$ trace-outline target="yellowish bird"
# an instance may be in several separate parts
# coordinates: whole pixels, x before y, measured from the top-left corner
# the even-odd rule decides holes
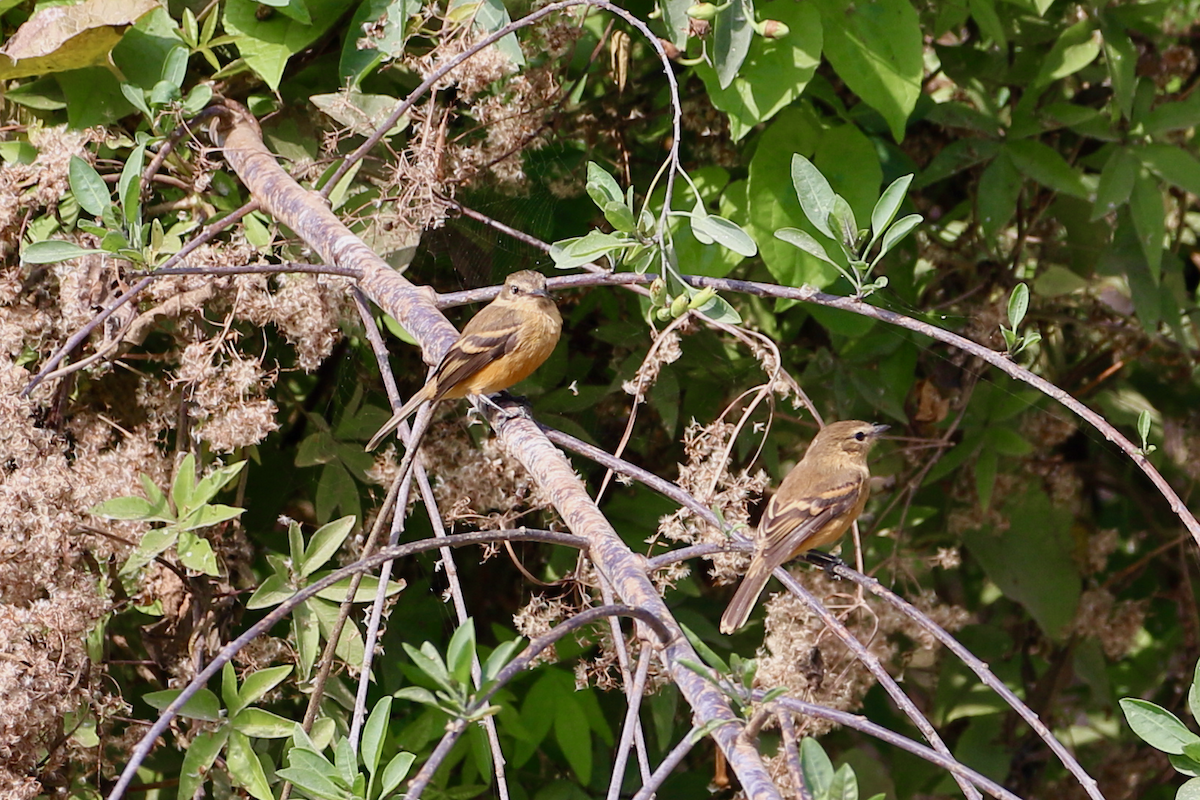
[[[748,571],[721,619],[720,630],[727,635],[744,625],[775,568],[814,548],[832,544],[840,538],[861,513],[870,494],[867,457],[876,440],[889,427],[855,420],[830,423],[819,431],[799,463],[789,472],[768,504],[758,527],[755,551]]]
[[[547,290],[545,277],[537,271],[525,270],[508,275],[498,296],[469,321],[456,341],[447,351],[426,384],[408,400],[370,440],[366,448],[371,451],[387,436],[394,431],[424,402],[436,403],[444,399],[457,399],[471,394],[488,395],[509,388],[532,374],[551,354],[560,338],[562,318]]]

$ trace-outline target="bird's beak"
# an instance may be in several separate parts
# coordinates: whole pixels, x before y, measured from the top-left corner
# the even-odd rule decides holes
[[[539,297],[549,299],[551,299],[551,296],[548,290],[544,288],[529,292],[529,296]]]
[[[872,431],[872,436],[876,438],[891,428],[886,424],[874,424]]]

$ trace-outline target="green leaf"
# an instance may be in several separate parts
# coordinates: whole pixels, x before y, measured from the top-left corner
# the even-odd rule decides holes
[[[271,607],[277,605],[296,593],[294,589],[287,585],[284,579],[276,575],[272,575],[265,579],[247,602],[247,609],[254,610]]]
[[[1200,194],[1200,161],[1190,153],[1177,146],[1162,144],[1150,144],[1135,149],[1134,153],[1146,167],[1158,175],[1167,182],[1189,193]]]
[[[316,608],[317,604],[306,602],[293,609],[292,622],[293,635],[296,641],[297,658],[300,669],[298,675],[299,680],[306,680],[311,676],[320,642],[321,613],[324,609]]]
[[[186,749],[180,771],[178,790],[178,797],[193,797],[203,784],[205,776],[225,745],[230,729],[223,726],[214,731],[205,731],[196,735]]]
[[[177,511],[182,515],[186,509],[194,508],[192,500],[195,483],[195,459],[193,454],[189,452],[179,464],[171,489],[171,499]]]
[[[858,248],[858,232],[857,221],[850,205],[841,195],[835,195],[831,212],[830,226],[837,235],[837,239],[847,252],[853,253]]]
[[[899,209],[914,178],[913,173],[896,179],[884,192],[872,211],[871,219],[872,231],[871,246],[875,243],[892,222]]]
[[[999,16],[996,11],[994,0],[969,0],[969,6],[971,15],[979,25],[980,31],[1003,51],[1007,49],[1007,36]]]
[[[570,694],[560,693],[556,699],[556,708],[554,718],[554,726],[555,740],[569,765],[584,786],[590,783],[593,768],[591,730],[583,721],[583,711],[576,700]]]
[[[824,796],[828,800],[858,800],[859,795],[856,775],[849,764],[843,764],[835,773],[828,791]]]
[[[822,22],[818,11],[809,3],[773,4],[769,6],[771,16],[791,28],[788,36],[775,40],[753,36],[745,59],[729,84],[723,89],[717,70],[707,63],[698,64],[694,69],[702,80],[713,105],[728,115],[732,140],[738,141],[760,123],[770,119],[801,95],[820,63],[823,40]],[[685,0],[684,6],[690,6],[693,0]]]
[[[911,214],[900,219],[891,226],[884,235],[881,247],[881,255],[888,252],[923,221],[923,217],[918,214]]]
[[[335,765],[338,770],[338,774],[345,786],[353,786],[358,773],[357,766],[357,759],[352,744],[348,738],[340,738],[335,747]]]
[[[364,641],[358,624],[351,618],[343,627],[335,649],[338,658],[352,664],[358,664],[362,662],[364,651]],[[327,641],[332,635],[334,627],[340,615],[339,605],[319,598],[312,598],[303,605],[312,609],[320,633]]]
[[[373,602],[377,594],[378,588],[378,578],[374,576],[363,576],[360,582],[353,603],[364,603]],[[318,592],[318,597],[338,603],[344,602],[349,595],[350,578],[346,578],[333,584]],[[387,596],[392,596],[404,589],[406,585],[404,581],[388,581]],[[314,580],[322,578],[326,573],[314,573]]]
[[[208,689],[201,688],[191,697],[185,703],[178,711],[179,716],[210,722],[216,722],[221,720],[221,704],[216,695]],[[159,711],[165,710],[182,692],[178,689],[168,689],[149,693],[143,696],[143,700],[152,707]]]
[[[1166,214],[1164,206],[1164,199],[1157,180],[1144,172],[1136,177],[1130,199],[1129,208],[1134,227],[1151,278],[1156,286],[1159,282],[1166,231]]]
[[[180,533],[176,547],[176,551],[182,565],[190,570],[215,577],[220,574],[215,554],[209,542],[205,539],[191,532],[185,531]]]
[[[1052,82],[1076,73],[1096,59],[1101,50],[1101,37],[1091,18],[1085,18],[1064,31],[1041,63],[1041,68],[1032,85],[1034,89],[1039,89],[1048,85]]]
[[[103,253],[103,250],[85,248],[73,243],[60,240],[48,240],[29,244],[23,249],[20,260],[22,265],[55,263],[81,257],[86,255]]]
[[[801,741],[800,752],[801,770],[807,785],[815,798],[826,798],[835,777],[832,762],[817,741],[811,737],[806,737]]]
[[[402,752],[394,756],[383,771],[381,782],[381,797],[387,797],[397,788],[407,775],[416,757],[412,753]]]
[[[298,573],[301,578],[307,577],[326,564],[331,557],[338,551],[353,529],[357,519],[350,515],[326,524],[314,533],[304,553],[301,563],[296,565]]]
[[[774,232],[775,237],[792,245],[828,263],[838,266],[827,253],[823,245],[812,236],[803,230],[788,227],[780,229]]]
[[[1129,200],[1138,174],[1138,161],[1128,148],[1121,147],[1112,151],[1101,172],[1091,216],[1092,221],[1114,212]]]
[[[393,697],[385,696],[376,703],[363,728],[361,747],[363,762],[372,778],[372,783],[379,766],[390,717]]]
[[[121,520],[135,520],[173,522],[174,518],[164,504],[155,505],[142,498],[133,496],[116,498],[101,503],[90,509],[89,513],[110,519]]]
[[[139,145],[133,149],[127,158],[118,181],[118,199],[122,207],[125,222],[131,224],[141,220],[141,174],[144,167],[145,157],[145,145]]]
[[[623,233],[633,233],[636,229],[636,221],[632,211],[622,202],[607,202],[603,208],[604,216],[614,229]]]
[[[1006,152],[1001,152],[984,171],[980,179],[976,194],[977,216],[981,232],[986,242],[993,242],[1013,218],[1022,187],[1022,178],[1011,158]]]
[[[729,303],[719,296],[714,296],[695,309],[696,312],[714,321],[732,325],[739,325],[742,321],[741,315]]]
[[[210,504],[201,506],[178,523],[185,530],[197,530],[212,526],[238,517],[246,511],[244,509],[218,504]]]
[[[1200,760],[1190,758],[1186,755],[1178,755],[1170,754],[1168,759],[1174,769],[1181,774],[1191,777],[1196,777],[1200,776]],[[1185,750],[1194,747],[1194,745],[1186,745]]]
[[[1033,452],[1033,446],[1013,429],[999,425],[995,425],[988,428],[984,437],[985,446],[995,450],[998,454],[1011,457],[1023,457]]]
[[[1008,495],[1000,508],[1000,518],[1010,521],[1007,529],[999,530],[991,526],[964,530],[964,543],[989,577],[1006,596],[1022,604],[1047,635],[1057,640],[1065,634],[1074,616],[1081,592],[1081,580],[1074,558],[1074,544],[1071,534],[1071,513],[1064,509],[1052,506],[1048,497],[1040,490],[1030,489],[1023,493]]]
[[[695,4],[695,0],[665,0],[661,4],[663,17],[669,40],[681,50],[686,46],[689,36],[691,19],[686,12],[691,6]]]
[[[1151,413],[1147,410],[1143,409],[1139,415],[1137,423],[1137,428],[1142,446],[1144,446],[1148,440],[1151,428]],[[1191,693],[1189,693],[1189,703],[1191,699]]]
[[[691,219],[693,231],[703,242],[703,235],[743,257],[752,257],[758,254],[757,247],[752,238],[737,224],[720,216],[712,215],[697,216],[693,215]]]
[[[356,517],[361,515],[359,491],[354,479],[342,461],[335,461],[323,466],[317,488],[316,507],[318,520],[327,521],[337,512],[348,513]]]
[[[761,136],[751,161],[746,190],[746,220],[743,224],[759,246],[762,259],[775,281],[784,285],[797,286],[808,283],[822,288],[837,279],[839,272],[833,266],[775,238],[773,231],[803,222],[805,229],[809,228],[791,179],[791,153],[813,155],[823,138],[822,123],[808,107],[800,106],[784,109]]]
[[[274,800],[270,787],[261,763],[253,749],[247,736],[237,731],[231,731],[226,752],[226,765],[234,784],[244,789],[257,800]]]
[[[625,234],[611,234],[593,231],[584,236],[560,241],[551,246],[550,254],[559,269],[570,269],[578,267],[620,250],[635,246],[638,243]]]
[[[474,29],[485,34],[493,33],[512,22],[503,0],[451,0],[446,14],[452,18],[457,8],[469,14],[473,22]],[[509,33],[494,45],[497,50],[508,57],[517,67],[523,67],[526,63],[522,49],[514,33]]]
[[[1138,50],[1126,30],[1126,26],[1116,19],[1109,8],[1099,10],[1099,15],[1106,65],[1118,107],[1126,119],[1132,118],[1133,103],[1138,81],[1136,71],[1138,59]]]
[[[406,700],[432,706],[438,706],[438,701],[434,694],[427,689],[420,687],[412,686],[414,687],[406,687],[396,691],[393,696],[398,699]]]
[[[334,766],[320,754],[305,747],[295,747],[287,754],[289,766],[276,772],[279,777],[292,782],[310,796],[327,800],[350,800],[350,793],[336,784],[340,779]]]
[[[1181,101],[1161,103],[1148,113],[1142,123],[1143,130],[1150,136],[1158,136],[1170,132],[1187,130],[1200,126],[1200,96],[1193,92]]]
[[[915,181],[913,188],[918,190],[996,157],[1000,150],[1000,145],[993,141],[982,139],[960,139],[950,143],[936,154],[933,159]]]
[[[975,478],[976,490],[980,507],[985,511],[989,510],[997,473],[998,459],[996,451],[990,448],[982,451],[975,464]]]
[[[1038,183],[1054,191],[1088,200],[1088,191],[1080,173],[1069,165],[1057,151],[1039,141],[1024,139],[1007,143],[1004,148],[1020,172]]]
[[[429,642],[425,642],[419,650],[406,642],[401,645],[417,667],[440,686],[448,690],[453,689],[450,675],[444,662],[434,646]]]
[[[824,53],[837,73],[852,91],[883,116],[897,142],[903,141],[907,119],[920,95],[924,68],[923,56],[924,40],[917,13],[907,0],[878,0],[868,3],[849,3],[844,0],[820,0],[816,4],[821,12],[824,30]]]
[[[245,63],[265,81],[272,90],[277,91],[288,60],[314,42],[345,12],[346,7],[342,0],[307,0],[306,9],[312,20],[312,24],[305,24],[285,14],[277,13],[264,20],[259,20],[256,15],[258,4],[252,0],[226,0],[223,20],[225,31],[234,38],[234,43]]]
[[[607,171],[594,161],[589,161],[587,167],[587,178],[585,186],[588,194],[596,205],[603,210],[608,203],[616,203],[624,205],[625,199],[624,194],[615,178]]]
[[[348,31],[360,31],[363,25],[383,20],[382,30],[369,41],[373,46],[359,50],[360,37],[346,35],[339,65],[339,84],[346,85],[348,78],[355,86],[365,77],[367,73],[386,58],[395,58],[403,54],[409,18],[421,8],[418,0],[365,0],[359,6],[347,27]]]
[[[326,773],[319,772],[306,766],[301,767],[293,766],[278,770],[276,774],[280,778],[291,782],[307,796],[324,800],[350,800],[352,796],[349,791],[340,788],[331,781]]]
[[[834,208],[836,195],[826,179],[810,160],[799,154],[793,154],[791,165],[792,182],[802,209],[809,222],[819,231],[831,239],[838,240],[837,236],[829,224]]]
[[[708,666],[723,674],[729,674],[731,670],[730,666],[694,632],[686,625],[681,624],[681,628],[689,642]],[[707,678],[711,677],[705,670],[697,673]]]
[[[448,669],[455,681],[464,686],[469,684],[471,677],[471,667],[475,659],[476,645],[474,622],[469,617],[456,630],[452,636],[447,649],[447,663]]]
[[[754,20],[754,9],[751,0],[732,0],[726,3],[713,22],[710,53],[714,64],[721,89],[727,89],[733,81],[748,54],[754,35],[752,24]]]
[[[1181,785],[1176,793],[1176,800],[1200,800],[1200,778],[1194,778]]]
[[[292,720],[262,709],[250,707],[245,708],[236,714],[232,720],[231,724],[234,729],[252,738],[267,738],[272,739],[287,738],[291,736],[294,725]]]
[[[275,667],[260,669],[247,676],[238,694],[239,701],[242,708],[254,703],[290,675],[293,669],[293,665],[284,665]]]
[[[1190,731],[1174,714],[1151,702],[1135,698],[1122,698],[1119,704],[1130,727],[1140,738],[1153,747],[1166,753],[1178,755],[1183,754],[1185,745],[1200,743],[1200,738]]]
[[[1027,312],[1029,301],[1029,294],[1028,285],[1019,282],[1014,288],[1010,295],[1007,310],[1009,323],[1013,330],[1019,328]]]
[[[69,181],[72,193],[82,209],[96,216],[100,216],[111,201],[110,193],[103,179],[91,164],[76,155],[72,155],[69,164]]]
[[[499,644],[490,654],[483,669],[482,682],[485,684],[495,679],[498,674],[511,659],[516,650],[520,647],[523,640],[519,637]]]

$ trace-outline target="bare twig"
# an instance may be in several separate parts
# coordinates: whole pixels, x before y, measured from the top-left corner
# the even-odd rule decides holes
[[[668,644],[677,633],[663,624],[655,614],[646,610],[625,605],[604,605],[581,612],[544,635],[532,641],[521,654],[508,663],[498,674],[487,690],[474,700],[471,711],[476,714],[486,708],[497,691],[520,672],[527,668],[541,652],[575,630],[610,616],[628,616],[646,624],[655,634],[663,645]],[[410,783],[406,795],[407,800],[418,800],[440,766],[469,723],[467,717],[461,716],[448,723],[446,732],[420,770]]]
[[[244,647],[287,617],[298,605],[341,580],[374,568],[384,562],[447,546],[488,545],[501,541],[530,541],[584,548],[590,546],[585,538],[557,532],[524,529],[457,534],[441,539],[426,540],[383,549],[373,555],[336,570],[298,591],[221,649],[204,669],[198,673],[171,703],[165,708],[132,750],[128,762],[108,796],[108,800],[117,800],[123,796],[134,776],[157,740],[166,730],[181,708]]]

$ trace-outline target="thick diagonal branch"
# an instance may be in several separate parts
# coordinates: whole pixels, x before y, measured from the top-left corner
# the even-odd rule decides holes
[[[682,661],[700,662],[647,575],[645,559],[629,550],[597,507],[563,453],[554,447],[531,419],[511,416],[496,424],[498,439],[544,490],[572,532],[588,540],[590,558],[611,583],[622,602],[648,611],[664,622],[672,636],[668,644],[661,646],[653,636],[650,641],[659,647],[663,663],[689,703],[699,724],[716,721],[735,723],[717,726],[712,734],[741,780],[749,798],[776,798],[780,797],[755,747],[738,735],[742,727],[722,692],[682,665]],[[230,102],[214,127],[214,137],[231,166],[264,210],[299,235],[328,263],[357,271],[360,288],[399,322],[421,344],[426,362],[435,363],[454,341],[457,332],[435,306],[432,292],[421,290],[397,274],[331,212],[319,196],[305,190],[279,167],[274,156],[265,147],[256,121],[243,107]]]

